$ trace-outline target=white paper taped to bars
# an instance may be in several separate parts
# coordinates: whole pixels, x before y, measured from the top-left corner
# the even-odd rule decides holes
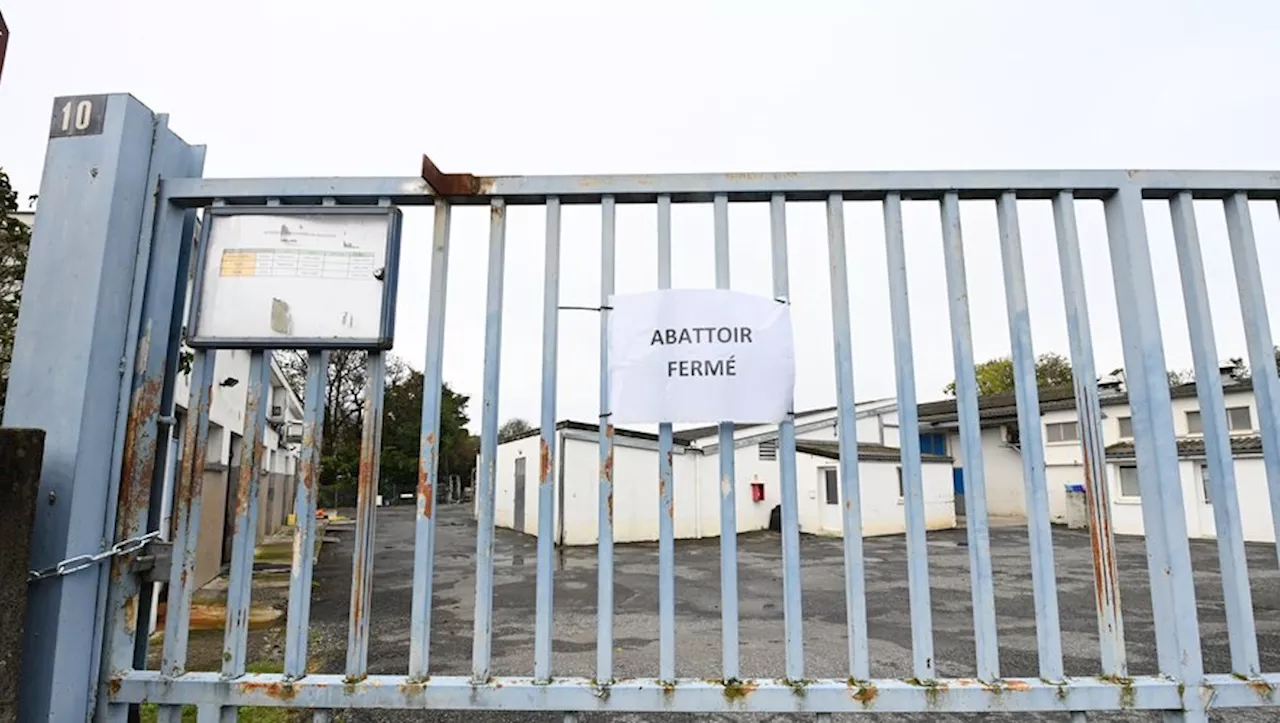
[[[794,391],[794,349],[789,305],[772,299],[728,290],[684,289],[611,296],[608,337],[611,423],[700,422],[728,421],[758,423],[780,422],[792,408]]]

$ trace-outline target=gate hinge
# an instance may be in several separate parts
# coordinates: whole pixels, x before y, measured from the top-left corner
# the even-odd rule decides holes
[[[136,560],[134,570],[141,576],[143,581],[149,583],[168,583],[170,579],[173,543],[158,539],[152,539],[144,546]]]

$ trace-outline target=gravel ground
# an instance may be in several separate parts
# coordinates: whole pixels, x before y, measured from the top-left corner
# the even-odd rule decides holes
[[[431,665],[433,675],[469,675],[472,643],[475,528],[468,507],[453,506],[439,509]],[[407,671],[414,532],[413,508],[397,507],[378,510],[369,667],[371,674],[403,674]],[[783,670],[782,594],[778,535],[764,531],[739,536],[741,669],[743,677],[780,677]],[[677,673],[682,677],[720,677],[719,542],[712,540],[677,541]],[[848,674],[841,540],[805,536],[802,542],[806,677],[844,677]],[[911,677],[911,655],[904,538],[895,536],[865,540],[868,619],[872,673],[875,677]],[[493,670],[498,675],[530,675],[533,669],[535,538],[499,529],[496,546]],[[964,529],[929,533],[929,549],[935,650],[939,676],[962,677],[976,674]],[[616,547],[615,673],[618,678],[655,675],[657,670],[657,547],[651,543]],[[1037,648],[1025,527],[993,528],[991,538],[1002,675],[1037,676]],[[592,676],[595,662],[596,549],[570,548],[556,552],[554,674]],[[1056,528],[1054,533],[1064,655],[1067,675],[1097,674],[1098,646],[1087,533]],[[327,533],[338,541],[326,545],[316,569],[311,638],[312,670],[341,674],[345,664],[354,526],[336,524]],[[1157,667],[1143,539],[1117,539],[1130,674],[1153,674]],[[1209,673],[1230,671],[1215,543],[1192,541],[1205,664]],[[1263,670],[1280,670],[1280,578],[1272,545],[1250,545],[1248,551]],[[493,712],[419,713],[348,711],[347,721],[560,721],[561,715]],[[700,716],[666,715],[581,716],[583,721],[813,720],[812,716]],[[251,657],[282,658],[281,628],[253,632]],[[1239,711],[1214,715],[1214,720],[1259,721],[1280,719],[1280,712]],[[936,714],[879,718],[922,722],[974,720],[973,716]],[[1089,720],[1159,720],[1153,713],[1091,715]],[[1064,715],[992,715],[982,719],[1066,721]]]

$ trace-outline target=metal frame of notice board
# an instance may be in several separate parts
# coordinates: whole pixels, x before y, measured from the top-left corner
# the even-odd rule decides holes
[[[188,320],[191,337],[186,344],[193,348],[250,349],[355,349],[388,350],[393,344],[400,241],[403,220],[401,210],[395,206],[311,205],[305,206],[256,205],[252,206],[212,206],[204,209],[204,221],[201,225],[192,299]],[[200,326],[205,277],[210,251],[210,237],[216,217],[243,216],[385,216],[388,221],[381,281],[382,287],[378,338],[306,337],[232,337],[201,335]]]

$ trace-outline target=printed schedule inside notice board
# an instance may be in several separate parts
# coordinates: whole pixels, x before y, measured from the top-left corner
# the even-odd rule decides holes
[[[327,251],[313,250],[280,250],[265,248],[230,248],[224,250],[220,260],[219,275],[223,277],[256,277],[346,279],[370,279],[374,272],[374,254],[365,252]]]

